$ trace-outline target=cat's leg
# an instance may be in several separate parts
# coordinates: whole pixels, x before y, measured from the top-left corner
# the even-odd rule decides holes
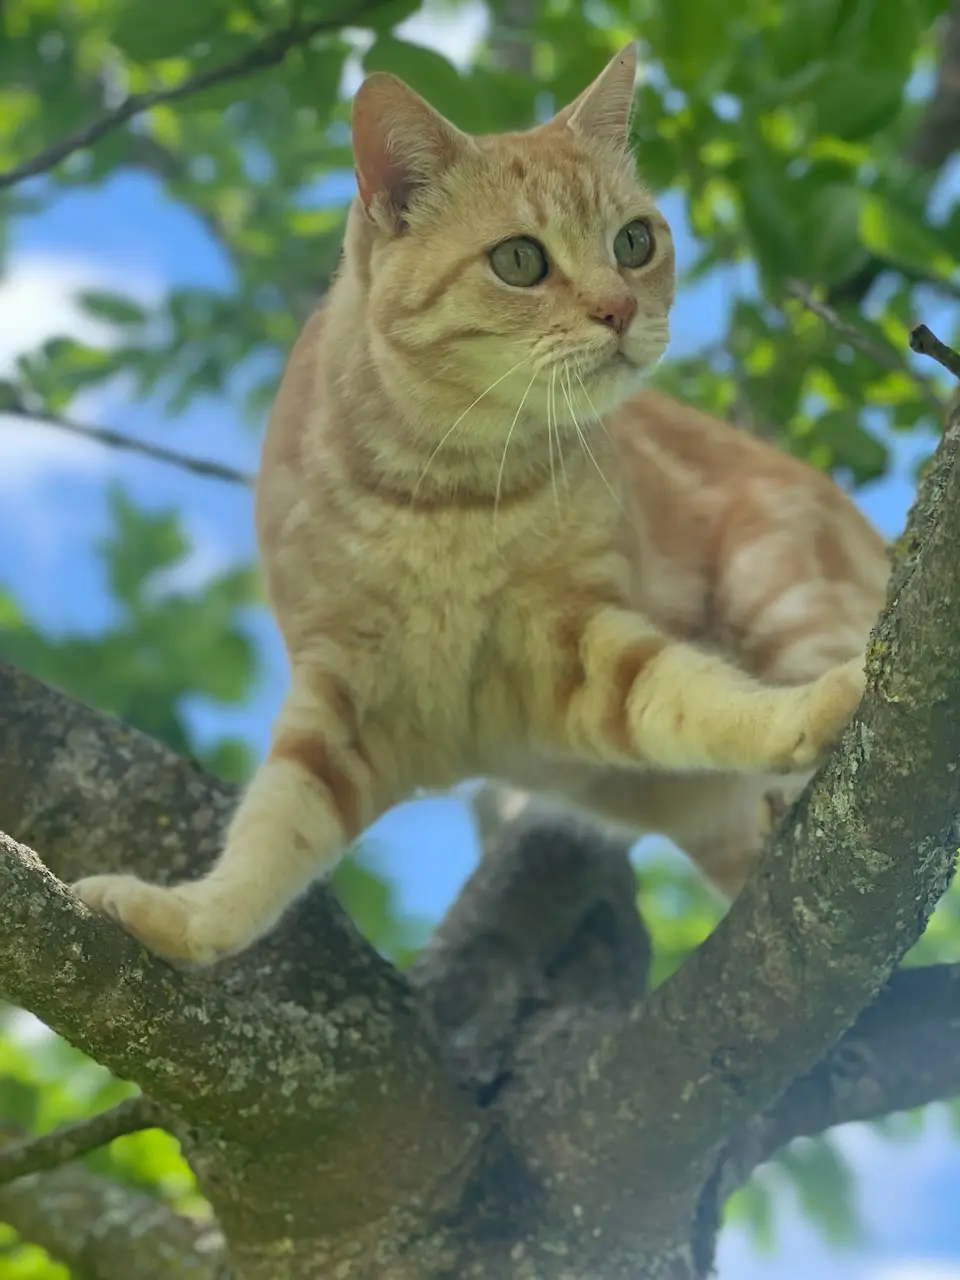
[[[318,877],[332,869],[349,843],[395,799],[385,799],[382,779],[376,776],[361,738],[350,697],[340,680],[312,671],[295,670],[289,691],[275,725],[269,753],[251,781],[230,824],[222,854],[205,878],[164,888],[130,875],[93,876],[74,884],[74,891],[91,907],[112,917],[150,949],[173,963],[203,965],[242,950],[269,931],[286,908]]]
[[[699,868],[721,894],[729,900],[735,897],[755,864],[773,822],[773,809],[765,794],[766,781],[762,778],[737,774],[661,774],[609,769],[570,796],[575,802],[641,836],[650,832],[668,836]]]
[[[574,631],[567,622],[563,631],[569,647],[556,691],[559,730],[566,747],[589,759],[616,764],[639,763],[672,772],[720,771],[753,774],[794,774],[816,766],[835,742],[859,705],[865,681],[862,656],[831,668],[819,678],[790,687],[766,686],[720,657],[667,637],[640,615],[616,607],[601,607],[584,618]]]

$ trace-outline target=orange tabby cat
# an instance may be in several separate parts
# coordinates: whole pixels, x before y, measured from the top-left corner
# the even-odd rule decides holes
[[[675,272],[670,230],[636,173],[627,139],[637,55],[630,45],[569,108],[530,132],[478,138],[460,133],[395,77],[371,75],[354,100],[353,137],[358,184],[337,281],[293,349],[269,424],[257,496],[258,534],[271,600],[289,651],[293,674],[268,754],[235,814],[220,861],[204,879],[164,889],[129,876],[93,876],[76,891],[170,961],[204,964],[252,944],[372,820],[420,786],[443,787],[472,775],[500,776],[524,788],[559,792],[635,827],[670,833],[728,893],[737,891],[758,845],[760,799],[773,778],[807,776],[852,716],[863,690],[862,650],[884,595],[887,565],[882,542],[830,480],[743,433],[638,386],[666,348]]]

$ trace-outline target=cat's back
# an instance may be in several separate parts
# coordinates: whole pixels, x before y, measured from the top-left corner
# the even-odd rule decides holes
[[[735,590],[773,591],[786,571],[786,560],[807,559],[806,570],[794,563],[791,571],[845,582],[864,598],[864,608],[881,607],[888,571],[884,540],[832,478],[747,431],[683,403],[655,389],[645,388],[624,403],[608,422],[639,516],[645,605],[660,621],[694,637],[709,634],[725,583],[736,582]]]

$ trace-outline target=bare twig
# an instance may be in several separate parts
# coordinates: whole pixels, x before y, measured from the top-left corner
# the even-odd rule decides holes
[[[893,372],[904,373],[920,387],[930,407],[942,414],[946,407],[945,402],[929,379],[915,369],[893,349],[876,342],[861,330],[841,318],[831,306],[815,297],[807,286],[798,281],[790,281],[787,286],[788,293],[802,303],[805,308],[829,325],[840,335],[883,367]]]
[[[172,87],[128,95],[117,107],[49,146],[21,164],[0,173],[0,190],[50,170],[73,153],[87,148],[134,117],[158,105],[174,102],[208,89],[278,65],[282,62],[290,50],[306,43],[318,35],[361,23],[364,17],[379,7],[382,0],[369,0],[364,4],[349,6],[334,16],[317,19],[307,23],[295,22],[281,30],[273,33],[238,57],[210,70],[191,76]]]
[[[15,406],[0,409],[0,416],[19,417],[43,426],[56,428],[108,447],[138,454],[197,475],[248,486],[253,484],[253,476],[229,466],[212,460],[193,457],[165,447],[136,439],[108,428],[87,425],[59,416],[31,411],[22,406]]]
[[[926,325],[922,324],[917,326],[911,331],[909,339],[911,349],[919,354],[928,356],[936,361],[955,377],[960,378],[960,354],[937,338]]]
[[[140,1094],[122,1102],[111,1109],[79,1122],[65,1126],[49,1134],[16,1143],[0,1150],[0,1185],[32,1173],[51,1169],[80,1157],[111,1142],[121,1136],[158,1126],[158,1117],[153,1102]]]

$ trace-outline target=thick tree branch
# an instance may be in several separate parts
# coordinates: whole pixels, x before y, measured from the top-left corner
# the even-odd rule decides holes
[[[241,997],[204,978],[180,974],[147,953],[109,921],[91,913],[64,889],[31,851],[0,835],[0,899],[4,904],[4,929],[0,939],[0,988],[4,997],[26,1008],[117,1075],[131,1079],[186,1120],[244,1145],[302,1143],[305,1132],[336,1147],[351,1114],[363,1105],[371,1122],[378,1109],[392,1124],[366,1174],[366,1192],[374,1199],[425,1177],[433,1167],[444,1172],[459,1158],[471,1138],[434,1059],[431,1043],[402,1008],[372,1011],[346,999],[323,1015],[255,995]]]
[[[14,1228],[22,1238],[40,1245],[84,1280],[228,1280],[229,1272],[223,1238],[216,1225],[179,1216],[157,1199],[101,1178],[82,1167],[71,1167],[44,1174],[34,1174],[0,1186],[0,1219]]]
[[[145,1095],[141,1094],[125,1100],[111,1109],[36,1138],[22,1140],[5,1148],[0,1145],[0,1184],[62,1165],[109,1143],[118,1137],[163,1124],[154,1105]]]
[[[509,1080],[525,1044],[552,1017],[624,1009],[643,995],[650,961],[650,943],[636,909],[636,880],[628,859],[631,838],[535,800],[526,799],[513,815],[500,814],[496,843],[488,842],[482,864],[411,970],[410,977],[432,1015],[456,1078],[483,1105],[488,1105]],[[490,801],[512,793],[487,791]]]
[[[285,1248],[291,1197],[309,1192],[311,1210],[302,1227],[312,1233],[326,1223],[353,1232],[387,1213],[402,1213],[412,1197],[431,1204],[441,1194],[455,1194],[458,1172],[466,1172],[483,1128],[442,1070],[407,984],[359,936],[329,892],[318,885],[265,941],[235,960],[188,979],[147,956],[108,922],[95,920],[34,864],[28,864],[26,893],[37,911],[23,925],[45,957],[48,988],[18,953],[0,960],[3,984],[17,982],[10,994],[90,1052],[104,1044],[100,1059],[159,1099],[169,1098],[187,1062],[209,1063],[211,1083],[224,1033],[220,1010],[235,1019],[220,1060],[221,1080],[212,1097],[185,1097],[180,1113],[194,1122],[187,1150],[229,1238],[247,1239],[253,1202],[262,1236]],[[54,873],[69,881],[94,871],[129,870],[166,882],[199,875],[215,856],[237,792],[160,744],[0,663],[0,825],[36,848]],[[48,954],[38,942],[50,911],[97,949],[102,966],[79,979],[81,1009],[54,998],[59,939]],[[131,1020],[113,1045],[110,1024],[97,1029],[103,1010],[89,991],[99,982],[109,1005],[144,1001],[147,1030]],[[168,1078],[149,1085],[136,1058],[143,1033],[171,1056]],[[282,1260],[269,1252],[248,1270],[273,1279]],[[159,1009],[134,989],[144,979],[151,994],[166,993]],[[151,1081],[167,1071],[162,1051],[157,1065],[145,1049]],[[248,1093],[241,1107],[226,1101],[223,1088]],[[182,1029],[184,1040],[169,1036],[170,1018]],[[230,1140],[210,1126],[222,1120]],[[361,1113],[364,1142],[355,1141]],[[279,1042],[270,1033],[275,1024],[283,1029]]]
[[[693,1220],[718,1151],[755,1113],[770,1106],[798,1074],[809,1071],[858,1015],[920,933],[953,872],[960,803],[960,598],[960,472],[954,465],[960,439],[960,421],[953,417],[911,515],[895,580],[893,604],[881,621],[870,651],[868,696],[840,751],[818,777],[779,831],[769,854],[719,928],[673,977],[619,1027],[585,1021],[552,1047],[553,1072],[534,1072],[508,1107],[510,1131],[569,1206],[575,1204],[602,1230],[639,1234],[649,1249],[661,1224],[676,1223],[684,1201]]]
[[[36,850],[53,873],[67,883],[94,872],[132,871],[161,883],[196,877],[208,868],[219,850],[224,829],[237,799],[237,789],[206,774],[194,761],[174,754],[156,741],[0,662],[0,829]],[[259,991],[275,1000],[290,1000],[309,1010],[324,1011],[340,1002],[345,988],[382,1011],[397,1007],[409,998],[389,965],[360,937],[330,892],[317,886],[264,941],[236,960],[217,967],[216,975],[236,991]]]
[[[307,22],[295,21],[286,28],[272,33],[239,56],[211,70],[189,76],[178,84],[162,89],[129,95],[115,108],[44,149],[29,160],[0,173],[0,190],[49,170],[74,153],[89,147],[136,116],[158,105],[176,102],[210,88],[237,80],[280,65],[293,48],[307,44],[318,35],[339,30],[347,25],[360,25],[383,4],[383,0],[368,0],[347,7],[334,15]]]
[[[904,969],[894,974],[885,988],[813,1070],[793,1082],[770,1109],[751,1120],[731,1145],[724,1172],[724,1193],[729,1192],[745,1180],[753,1168],[795,1137],[819,1134],[838,1124],[876,1119],[888,1114],[960,1096],[960,964]]]

